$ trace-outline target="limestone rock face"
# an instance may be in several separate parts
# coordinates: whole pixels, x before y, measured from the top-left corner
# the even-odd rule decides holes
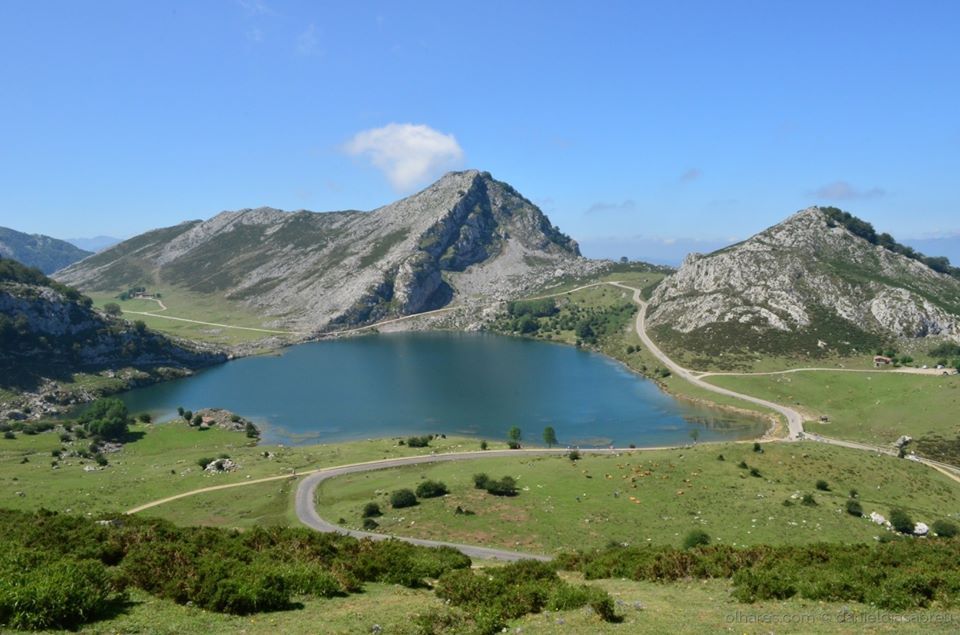
[[[652,328],[670,329],[682,335],[721,325],[745,331],[788,333],[802,331],[826,320],[840,320],[854,328],[888,338],[917,338],[935,336],[960,342],[960,279],[937,271],[922,263],[860,237],[834,221],[821,208],[809,208],[745,241],[705,256],[697,254],[688,257],[678,271],[659,286],[651,298],[648,322]]]
[[[580,257],[577,243],[561,233],[537,207],[507,184],[493,179],[488,173],[470,170],[449,173],[431,186],[407,198],[369,212],[288,212],[267,208],[222,213],[207,221],[192,221],[134,237],[58,273],[58,279],[86,291],[116,291],[140,284],[149,287],[170,285],[244,304],[259,314],[277,316],[274,326],[299,331],[324,331],[438,308],[456,301],[518,293],[574,271],[581,274],[595,264]]]

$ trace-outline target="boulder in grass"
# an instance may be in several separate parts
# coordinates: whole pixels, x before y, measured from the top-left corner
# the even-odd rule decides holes
[[[921,522],[917,522],[914,527],[913,534],[919,536],[926,536],[929,532],[929,528],[926,524]]]

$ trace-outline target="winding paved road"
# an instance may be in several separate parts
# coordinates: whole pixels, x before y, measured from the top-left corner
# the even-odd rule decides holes
[[[506,550],[440,541],[419,539],[346,529],[321,518],[316,510],[315,500],[317,487],[325,480],[339,476],[375,469],[375,470],[446,461],[459,461],[480,458],[516,457],[520,451],[514,450],[486,451],[428,455],[384,460],[371,464],[361,464],[331,468],[313,473],[300,482],[297,489],[295,502],[297,518],[304,524],[321,532],[331,532],[361,538],[380,540],[394,538],[416,545],[431,547],[452,547],[473,558],[506,560],[511,561],[525,559],[550,560],[548,556],[536,554],[529,554]],[[555,454],[568,452],[559,448],[558,450],[527,450],[525,454]]]
[[[527,450],[502,450],[463,452],[402,457],[307,471],[298,475],[305,477],[298,485],[295,496],[295,508],[298,519],[305,525],[319,531],[336,533],[375,540],[396,539],[416,545],[431,547],[452,547],[473,558],[514,561],[524,559],[550,560],[548,556],[449,542],[420,539],[346,529],[322,519],[315,509],[316,488],[327,479],[359,472],[447,461],[463,461],[471,459],[563,454],[569,451],[564,449],[531,449]],[[703,381],[702,377],[710,374],[697,374],[675,363],[650,339],[645,330],[646,303],[642,300],[641,290],[618,282],[600,282],[542,297],[554,297],[601,284],[608,284],[633,292],[633,301],[640,307],[634,328],[648,350],[674,374],[703,389],[760,405],[783,415],[788,423],[789,434],[786,441],[805,439],[848,448],[896,456],[898,452],[889,448],[829,438],[814,434],[803,435],[803,418],[797,410],[780,404],[723,388]],[[270,477],[198,489],[144,504],[127,511],[131,514],[178,499],[207,492],[277,480],[296,478],[296,474]],[[933,460],[916,457],[912,459],[942,473],[955,481],[960,482],[960,468]],[[618,449],[587,449],[580,452],[598,454],[674,449],[669,447]],[[448,308],[386,321],[381,324],[452,310],[458,307]],[[370,325],[335,334],[344,334],[378,326]]]
[[[712,392],[732,397],[760,405],[780,413],[786,418],[789,431],[787,439],[791,441],[803,438],[803,417],[799,412],[789,407],[773,402],[723,388],[704,381],[691,371],[682,367],[667,356],[648,336],[645,329],[645,320],[647,305],[641,297],[641,290],[623,284],[619,282],[611,282],[610,284],[633,292],[633,300],[639,307],[635,326],[637,334],[648,350],[674,374],[694,385]]]

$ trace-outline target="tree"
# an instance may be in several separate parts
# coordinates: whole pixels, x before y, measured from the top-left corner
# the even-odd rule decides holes
[[[195,426],[199,426],[203,423],[203,418],[201,414],[198,413],[193,416],[191,423],[191,425]]]
[[[620,259],[620,263],[622,264],[626,264],[629,262],[629,258],[625,256],[622,256]]]
[[[140,413],[142,414],[138,415],[138,420],[142,423],[151,423],[152,421],[152,416],[148,413]]]
[[[689,435],[695,444],[698,441],[700,433],[699,429],[695,428],[694,428],[689,431]]]
[[[486,440],[482,440],[480,444],[480,449],[483,450],[487,450],[488,448],[488,444]]]
[[[544,443],[548,445],[548,448],[552,447],[552,445],[558,444],[558,442],[555,430],[552,426],[548,426],[544,428],[543,435],[543,439]]]
[[[519,427],[513,425],[508,432],[508,436],[509,440],[519,443],[522,438],[522,433]]]
[[[193,414],[191,410],[184,410],[181,414],[182,417],[189,423],[193,417]]]
[[[117,440],[123,438],[128,431],[129,415],[126,405],[118,399],[114,398],[96,400],[86,411],[81,414],[78,420],[89,433],[107,439]]]
[[[111,302],[104,305],[104,311],[107,315],[114,316],[119,316],[122,314],[122,310],[119,304]]]
[[[134,327],[138,334],[145,334],[147,327],[145,322],[141,320],[135,320],[134,323]]]
[[[398,509],[413,506],[417,504],[417,498],[413,491],[409,489],[402,489],[393,492],[390,497],[390,501],[393,508]]]

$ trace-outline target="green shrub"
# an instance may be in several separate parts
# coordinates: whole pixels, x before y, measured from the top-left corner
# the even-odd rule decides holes
[[[898,508],[890,510],[889,521],[892,527],[898,532],[906,534],[912,534],[914,530],[915,524],[913,520],[905,510]]]
[[[683,541],[682,545],[684,549],[691,549],[695,547],[705,546],[709,545],[710,541],[708,534],[702,530],[694,529],[687,533]]]
[[[211,457],[203,457],[198,459],[197,459],[196,463],[201,469],[205,469],[208,464],[212,463],[215,459]]]
[[[854,516],[859,517],[863,516],[863,511],[862,506],[860,502],[854,499],[849,499],[846,503],[846,509],[847,513]]]
[[[485,486],[486,491],[491,494],[497,496],[502,496],[511,497],[517,495],[518,491],[515,480],[509,476],[505,476],[499,480],[488,479]]]
[[[753,452],[758,453],[763,453],[763,449],[762,445],[758,442],[754,442],[753,445]]]
[[[413,436],[406,439],[406,444],[410,447],[428,447],[431,440],[430,436]]]
[[[371,517],[367,517],[363,519],[362,526],[364,530],[371,531],[375,530],[379,527],[379,523]]]
[[[950,521],[941,519],[933,522],[931,529],[938,537],[951,538],[960,533],[960,530],[956,524]]]
[[[568,458],[572,461],[577,461],[581,459],[581,453],[577,450],[571,450],[568,455]]]
[[[382,516],[382,512],[378,503],[374,502],[369,502],[364,505],[362,512],[362,518],[369,518],[378,516]]]
[[[410,507],[417,504],[417,498],[413,491],[406,489],[402,489],[393,492],[390,497],[391,506],[396,509]]]
[[[811,507],[817,506],[817,502],[812,494],[804,494],[801,499],[800,505]]]
[[[816,481],[815,486],[817,490],[826,492],[830,490],[829,483],[825,480],[821,479]]]
[[[754,477],[758,478],[762,476],[761,473],[758,468],[752,466],[749,470],[749,474]]]
[[[7,553],[0,564],[0,623],[18,630],[73,629],[104,615],[125,596],[116,588],[102,563],[89,560],[62,559],[49,562],[36,562],[37,558],[27,566],[19,556]]]
[[[486,440],[482,440],[480,444],[480,448],[483,452],[484,451],[488,449],[488,444]]]
[[[476,489],[486,489],[488,483],[490,479],[487,474],[483,473],[473,474],[472,480]]]
[[[444,496],[448,493],[448,489],[444,483],[438,481],[426,480],[418,484],[415,494],[419,498],[431,498]]]

